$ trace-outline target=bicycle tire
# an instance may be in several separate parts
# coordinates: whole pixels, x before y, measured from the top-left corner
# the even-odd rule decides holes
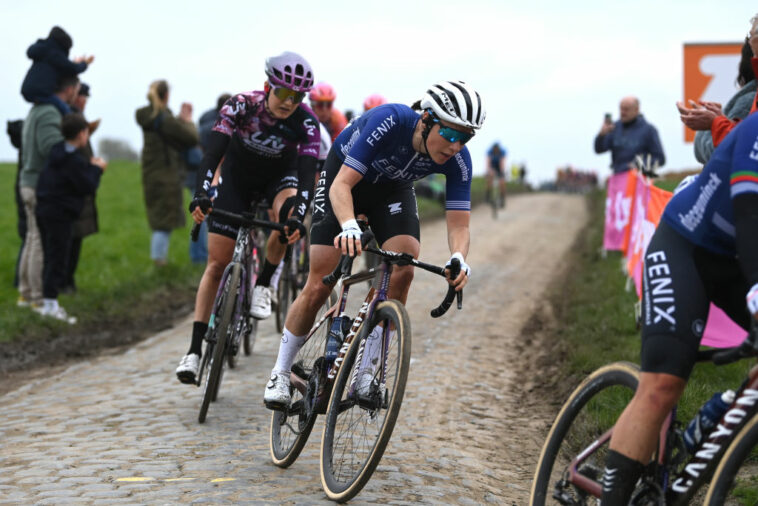
[[[271,419],[270,432],[270,454],[273,463],[279,467],[285,468],[290,466],[298,457],[309,437],[316,419],[316,415],[306,418],[305,406],[301,406],[300,410],[291,412],[273,411]],[[299,368],[309,375],[313,368],[313,364],[324,355],[326,340],[333,319],[330,317],[323,320],[317,330],[298,352],[293,363],[293,369]],[[323,316],[337,301],[338,297],[336,292],[332,291],[326,304],[320,309],[315,321],[320,321]],[[293,402],[290,406],[295,406],[298,401],[303,402],[303,396],[300,391],[291,386],[290,392],[293,396]],[[297,430],[292,426],[297,422]]]
[[[560,410],[552,426],[541,451],[532,484],[530,505],[560,504],[552,501],[555,497],[549,494],[559,493],[559,485],[564,474],[565,466],[585,448],[608,430],[615,422],[636,390],[639,379],[639,366],[626,362],[618,362],[601,367],[585,379],[571,394]],[[581,473],[599,482],[602,478],[606,448],[599,448],[597,453],[590,454],[578,469]],[[560,484],[560,492],[569,496],[572,504],[595,504],[595,498],[569,484]]]
[[[221,310],[215,314],[214,320],[219,317],[219,323],[215,328],[216,340],[205,385],[201,406],[198,418],[198,423],[204,423],[210,402],[216,400],[222,379],[226,347],[229,336],[230,326],[236,303],[236,294],[238,293],[241,276],[241,268],[240,264],[234,264],[229,273],[223,280],[224,288],[218,306]]]
[[[326,416],[321,448],[321,463],[320,470],[322,485],[329,499],[339,502],[348,501],[363,489],[370,478],[381,459],[392,434],[401,406],[410,365],[411,341],[410,321],[404,306],[396,300],[387,300],[377,304],[368,327],[369,331],[381,322],[391,322],[394,329],[385,360],[379,360],[385,367],[386,390],[378,392],[380,407],[368,409],[363,407],[354,400],[348,381],[352,382],[356,368],[361,365],[356,359],[361,340],[355,339],[351,345],[345,360],[336,377]],[[368,435],[365,446],[354,444],[359,432]],[[379,430],[368,431],[373,426]],[[375,436],[368,436],[371,432],[376,432]],[[382,411],[385,415],[380,422]],[[376,374],[384,368],[380,367]]]
[[[758,504],[758,414],[754,414],[750,420],[742,427],[733,440],[722,457],[710,483],[706,497],[703,504],[707,506]],[[730,500],[729,496],[731,493],[735,494]],[[735,480],[739,482],[735,488]]]

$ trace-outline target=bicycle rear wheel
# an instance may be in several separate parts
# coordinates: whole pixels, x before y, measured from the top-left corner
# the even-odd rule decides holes
[[[713,476],[703,506],[738,505],[758,505],[758,415],[753,415],[746,425],[741,429],[724,454]]]
[[[380,359],[369,397],[358,397],[354,384],[360,362],[357,358],[361,340],[354,340],[337,375],[329,403],[322,440],[321,455],[321,479],[323,488],[330,499],[341,502],[351,499],[365,486],[379,462],[390,439],[401,405],[410,364],[411,338],[410,322],[404,306],[396,300],[387,300],[378,304],[367,328],[368,332],[379,324],[383,324],[386,346],[384,360]],[[384,381],[380,380],[384,370]]]
[[[572,393],[559,412],[542,449],[534,476],[531,494],[531,506],[541,506],[547,504],[595,504],[597,499],[586,491],[575,486],[568,481],[568,469],[573,460],[584,450],[613,427],[621,413],[631,399],[638,384],[639,368],[632,363],[618,362],[600,368],[587,377]],[[601,483],[608,446],[607,441],[577,464],[577,472],[595,482]]]
[[[327,302],[319,311],[316,318],[316,322],[321,322],[317,330],[299,350],[292,367],[290,392],[292,396],[292,401],[287,411],[273,411],[270,428],[270,453],[272,461],[275,465],[285,468],[291,465],[298,457],[310,434],[316,418],[316,413],[306,404],[313,396],[313,392],[307,395],[309,386],[313,391],[315,376],[319,375],[319,368],[324,361],[323,357],[325,349],[326,340],[332,321],[331,317],[326,318],[322,321],[329,308],[337,303],[337,295],[333,290]],[[325,370],[322,379],[325,378]]]
[[[241,268],[239,264],[234,264],[227,276],[222,279],[223,289],[211,316],[213,324],[213,332],[215,336],[215,343],[210,360],[210,368],[207,373],[202,401],[198,419],[199,423],[204,423],[210,402],[216,400],[218,393],[223,373],[223,368],[228,340],[231,338],[230,333],[234,330],[231,324],[235,311],[236,301],[241,279]]]

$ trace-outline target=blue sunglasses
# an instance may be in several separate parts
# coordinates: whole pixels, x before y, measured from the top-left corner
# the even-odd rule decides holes
[[[474,134],[472,133],[462,131],[451,127],[445,126],[441,124],[439,119],[434,119],[433,122],[439,124],[439,135],[443,137],[447,141],[451,143],[459,142],[463,145],[473,138]]]

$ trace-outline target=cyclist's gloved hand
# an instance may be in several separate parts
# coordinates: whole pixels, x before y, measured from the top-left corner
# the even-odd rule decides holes
[[[280,241],[284,243],[289,242],[294,242],[299,239],[305,237],[306,229],[303,223],[295,216],[291,216],[291,217],[287,219],[285,223],[286,231],[286,238],[284,234],[280,234]],[[299,236],[297,238],[293,237],[296,231],[299,232]]]
[[[336,248],[341,249],[342,253],[351,256],[359,255],[361,252],[361,230],[356,220],[355,219],[351,219],[342,224],[342,232],[335,237],[334,244]]]
[[[452,260],[457,259],[460,263],[460,272],[458,276],[454,279],[449,282],[456,287],[456,291],[462,289],[465,285],[471,272],[471,268],[465,261],[462,254],[459,252],[455,252],[448,261],[445,266],[446,269],[450,269],[452,265]]]
[[[191,213],[195,211],[195,209],[199,207],[202,211],[206,215],[212,206],[212,201],[208,194],[203,190],[198,190],[195,194],[192,200],[189,205],[189,210]]]

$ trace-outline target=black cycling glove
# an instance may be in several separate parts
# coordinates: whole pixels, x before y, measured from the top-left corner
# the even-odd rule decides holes
[[[212,202],[210,198],[207,193],[203,190],[198,190],[195,194],[193,199],[189,205],[189,210],[191,214],[195,209],[195,208],[200,207],[204,214],[207,214],[209,210],[212,206]]]

